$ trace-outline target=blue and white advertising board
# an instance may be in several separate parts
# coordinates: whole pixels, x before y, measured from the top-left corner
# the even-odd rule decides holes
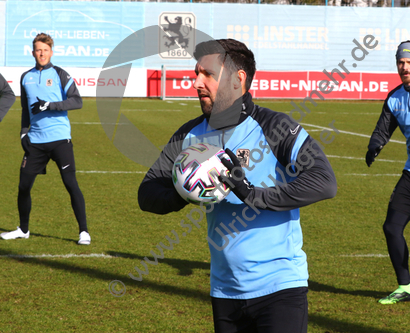
[[[0,65],[11,66],[33,66],[31,41],[39,31],[51,34],[55,41],[53,62],[61,66],[80,67],[101,67],[113,49],[131,34],[147,27],[158,25],[163,27],[163,34],[156,38],[158,45],[157,54],[133,62],[133,66],[158,69],[164,64],[192,66],[195,62],[190,56],[196,43],[208,36],[212,38],[235,38],[247,44],[255,53],[258,70],[316,70],[331,69],[350,56],[354,38],[361,43],[365,35],[373,35],[379,43],[372,56],[367,58],[356,71],[395,71],[394,53],[399,42],[410,39],[409,9],[403,8],[296,6],[245,4],[112,2],[9,1],[0,3],[0,16],[6,15],[6,19],[0,19],[0,37],[4,32],[4,21],[6,26],[5,43],[0,43]],[[181,38],[181,48],[177,50],[171,48],[174,38]]]
[[[52,61],[61,66],[80,67],[101,67],[112,50],[125,38],[136,31],[143,28],[143,5],[125,6],[117,2],[61,2],[39,1],[9,1],[7,5],[7,11],[6,66],[33,66],[34,62],[32,55],[32,42],[37,33],[42,32],[48,33],[55,40],[54,55]],[[142,62],[136,65],[142,66]]]
[[[32,41],[38,32],[50,33],[55,42],[52,63],[65,68],[83,68],[85,76],[79,78],[83,89],[94,89],[96,73],[85,71],[89,69],[101,69],[114,49],[121,54],[127,55],[124,59],[131,59],[133,68],[156,70],[160,69],[162,65],[194,68],[196,61],[191,57],[196,44],[207,39],[232,38],[242,41],[254,52],[258,71],[329,71],[344,66],[348,71],[356,73],[396,73],[395,54],[398,43],[410,39],[409,8],[296,6],[259,4],[135,2],[53,1],[0,1],[0,67],[25,70],[35,65],[32,55]],[[365,36],[372,37],[377,46],[371,49],[366,48],[367,54],[357,61],[361,54],[356,45],[363,45]],[[132,47],[122,42],[129,36],[145,36],[136,39],[138,45]],[[21,72],[12,71],[12,84],[16,83]],[[132,96],[143,96],[145,92],[132,92]],[[146,47],[150,52],[138,52]],[[118,66],[121,62],[110,65]]]

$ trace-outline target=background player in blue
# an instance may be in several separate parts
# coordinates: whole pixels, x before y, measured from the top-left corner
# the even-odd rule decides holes
[[[11,88],[8,83],[2,75],[0,73],[0,123],[9,110],[14,103],[16,98]]]
[[[232,170],[231,177],[223,180],[233,191],[220,203],[206,207],[209,246],[211,254],[211,298],[216,332],[269,332],[292,333],[307,332],[308,309],[307,300],[308,275],[306,257],[302,247],[303,242],[298,208],[336,195],[336,180],[330,164],[319,146],[302,127],[285,114],[277,112],[255,105],[249,92],[255,71],[254,54],[242,43],[231,38],[197,44],[194,55],[197,62],[195,70],[197,75],[194,86],[197,91],[203,114],[185,124],[175,132],[157,160],[147,173],[139,188],[138,198],[141,210],[162,214],[180,210],[188,204],[177,193],[172,182],[172,166],[176,158],[183,149],[193,144],[204,142],[223,147],[230,156],[231,161],[222,160]],[[181,227],[188,227],[181,221]]]
[[[4,239],[29,238],[29,217],[31,209],[31,199],[30,192],[37,175],[46,173],[46,166],[51,158],[55,161],[60,171],[61,177],[66,188],[70,195],[72,207],[79,226],[79,239],[78,244],[89,245],[91,241],[87,228],[85,204],[84,198],[76,180],[73,147],[71,140],[71,129],[69,120],[67,116],[67,110],[78,109],[82,108],[82,101],[74,81],[67,72],[51,63],[53,40],[49,35],[42,33],[37,35],[33,41],[33,56],[36,62],[36,66],[22,75],[21,80],[21,94],[22,116],[21,143],[25,152],[21,166],[18,199],[18,207],[20,219],[20,225],[15,231],[2,233],[0,236]]]
[[[393,304],[402,301],[410,301],[410,278],[408,262],[409,260],[409,254],[407,245],[403,235],[403,231],[410,219],[410,103],[410,41],[406,41],[399,44],[396,54],[396,62],[399,75],[403,83],[390,92],[385,100],[382,112],[375,129],[370,139],[366,156],[366,162],[369,168],[382,149],[389,141],[393,133],[398,126],[406,138],[408,158],[404,167],[403,173],[391,195],[386,218],[383,228],[385,234],[389,255],[395,271],[399,287],[392,293],[388,296],[379,300],[380,304]]]

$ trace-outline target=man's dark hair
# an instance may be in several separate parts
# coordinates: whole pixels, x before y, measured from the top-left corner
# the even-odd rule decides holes
[[[219,54],[218,58],[224,66],[226,68],[231,72],[235,72],[239,70],[244,70],[247,75],[245,86],[247,92],[250,88],[256,69],[256,65],[253,52],[247,48],[247,46],[243,43],[233,39],[220,39],[218,40],[212,40],[199,43],[196,47],[194,53],[195,60],[197,60],[206,55]]]

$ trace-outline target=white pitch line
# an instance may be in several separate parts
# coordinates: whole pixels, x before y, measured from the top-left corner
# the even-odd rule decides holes
[[[362,257],[378,257],[382,258],[389,257],[389,255],[387,254],[353,254],[355,255],[351,254],[353,255],[339,255],[342,257],[359,257],[357,258]]]
[[[109,258],[117,258],[120,256],[115,256],[103,254],[104,253],[98,254],[93,253],[95,254],[66,254],[56,255],[48,254],[30,255],[8,254],[4,255],[0,255],[0,257],[5,258],[78,258]]]
[[[72,126],[73,124],[78,125],[130,125],[127,123],[109,123],[93,122],[71,122]]]
[[[398,177],[402,175],[400,174],[361,174],[352,173],[348,174],[343,174],[346,176],[393,176]]]
[[[341,114],[347,114],[362,115],[374,115],[379,116],[380,114],[381,113],[369,112],[364,112],[360,113],[352,112],[345,112],[343,113],[338,113]]]
[[[363,112],[359,113],[353,112],[315,112],[315,114],[341,114],[346,115],[350,114],[359,115],[380,115],[380,112]]]
[[[102,171],[92,170],[88,171],[82,170],[78,170],[75,172],[79,173],[83,173],[100,174],[144,174],[147,172],[145,171]]]
[[[181,112],[181,110],[175,109],[120,109],[120,111],[142,111],[161,112]],[[182,105],[187,105],[185,104],[179,103]]]
[[[334,158],[346,159],[355,160],[363,160],[363,161],[365,160],[364,156],[363,158],[359,157],[339,156],[335,155],[326,155],[327,157]],[[376,160],[382,162],[399,163],[404,163],[407,161],[396,160],[378,159]]]
[[[337,129],[337,132],[361,137],[370,138],[370,135],[368,135],[352,132],[340,130]],[[335,129],[327,127],[320,126],[311,124],[303,123],[300,124],[303,126],[308,126],[325,130],[335,131]],[[403,141],[393,140],[388,141],[391,142],[403,144],[405,144],[407,143]]]

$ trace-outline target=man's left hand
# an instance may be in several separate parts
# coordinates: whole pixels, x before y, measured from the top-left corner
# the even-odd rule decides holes
[[[31,104],[31,110],[34,115],[44,111],[50,110],[50,102],[45,101],[40,99],[37,97],[38,102]]]
[[[254,186],[249,182],[245,176],[245,170],[241,167],[240,162],[233,152],[228,148],[224,150],[228,155],[231,161],[227,160],[226,158],[222,158],[221,161],[223,164],[230,172],[228,177],[224,176],[221,176],[221,180],[225,185],[229,186],[235,195],[242,201],[244,201],[254,189]]]

